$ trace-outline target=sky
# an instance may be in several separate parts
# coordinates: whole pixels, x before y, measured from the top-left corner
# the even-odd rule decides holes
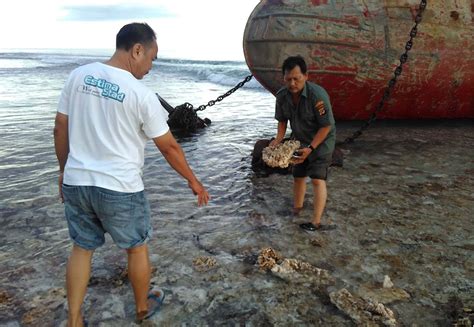
[[[174,58],[220,60],[244,60],[242,40],[246,22],[259,0],[87,0],[10,0],[0,4],[0,49],[60,48],[65,49],[104,49],[113,53],[115,46],[115,37],[119,29],[124,25],[131,22],[146,22],[156,31],[160,57]]]

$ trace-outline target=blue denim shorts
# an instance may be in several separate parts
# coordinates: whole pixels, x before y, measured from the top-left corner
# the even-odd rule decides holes
[[[150,210],[149,204],[143,191],[135,193],[124,193],[93,186],[75,186],[63,184],[63,192],[65,208],[65,214],[71,239],[80,247],[89,250],[93,250],[104,244],[106,231],[110,235],[119,248],[127,249],[143,245],[151,235]]]

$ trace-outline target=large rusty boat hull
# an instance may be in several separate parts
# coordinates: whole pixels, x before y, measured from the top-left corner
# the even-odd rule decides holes
[[[340,120],[355,120],[368,118],[381,98],[405,48],[417,11],[420,0],[262,0],[250,15],[245,29],[243,44],[246,62],[256,79],[273,94],[282,86],[281,64],[285,58],[291,55],[302,55],[308,63],[309,79],[324,87],[330,95],[335,117]],[[408,59],[389,100],[378,117],[384,119],[474,118],[474,0],[429,0]]]

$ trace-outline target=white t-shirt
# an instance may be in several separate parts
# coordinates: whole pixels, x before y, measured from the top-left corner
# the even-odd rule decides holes
[[[58,112],[68,115],[69,133],[69,153],[64,174],[64,183],[72,185],[97,186],[120,192],[138,192],[144,189],[142,178],[142,170],[144,163],[144,150],[147,140],[163,135],[170,130],[167,124],[168,114],[162,106],[155,93],[138,81],[130,72],[97,62],[79,67],[71,73],[64,87],[59,101]]]

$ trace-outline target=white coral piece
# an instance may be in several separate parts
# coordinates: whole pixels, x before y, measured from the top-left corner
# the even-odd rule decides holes
[[[383,284],[383,288],[392,288],[394,285],[389,276],[385,274]]]
[[[289,165],[294,152],[300,148],[300,142],[296,140],[289,140],[272,147],[267,147],[263,149],[262,154],[262,159],[268,166],[272,167],[287,168]]]

